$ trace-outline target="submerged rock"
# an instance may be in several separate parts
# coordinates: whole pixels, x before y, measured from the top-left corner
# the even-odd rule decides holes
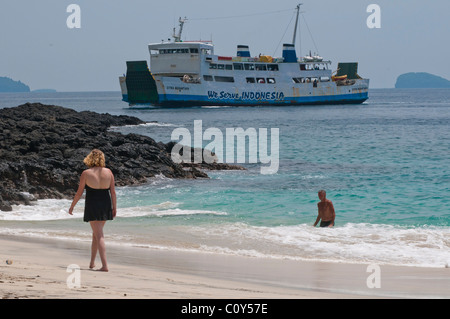
[[[136,117],[124,116],[116,116],[86,111],[80,112],[63,107],[36,103],[28,103],[17,107],[0,109],[0,210],[11,210],[11,204],[28,204],[35,199],[50,198],[72,198],[77,189],[81,172],[86,168],[82,160],[96,147],[105,153],[107,167],[113,171],[117,186],[144,184],[150,178],[161,174],[170,178],[207,178],[208,174],[198,169],[205,168],[200,164],[195,165],[174,163],[170,153],[174,143],[155,142],[152,138],[135,134],[125,135],[107,130],[112,126],[136,125],[145,123]],[[207,169],[239,169],[240,167],[209,163]]]

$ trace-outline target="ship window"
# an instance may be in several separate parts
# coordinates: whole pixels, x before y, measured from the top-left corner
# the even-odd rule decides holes
[[[213,77],[210,75],[204,75],[203,77],[205,81],[213,81]]]
[[[276,64],[268,64],[267,66],[267,70],[270,71],[278,71],[278,65]]]
[[[274,78],[267,78],[267,83],[271,84],[275,84],[276,82]]]
[[[303,81],[304,83],[303,78],[293,78],[293,82],[296,83],[303,83]]]
[[[232,65],[230,64],[226,64],[225,67],[226,70],[232,70]]]
[[[244,65],[244,69],[247,70],[253,70],[255,69],[255,65],[253,64],[245,63]]]
[[[243,70],[243,66],[242,63],[233,63],[234,70]]]
[[[256,64],[255,66],[256,70],[263,71],[267,70],[266,65],[264,64]]]
[[[219,76],[215,76],[215,81],[218,82],[234,82],[234,78],[233,77]]]
[[[224,70],[225,67],[224,64],[218,64],[217,67],[217,69],[222,70]]]
[[[199,53],[198,48],[191,48],[190,51],[190,53],[198,53],[198,51]]]
[[[255,78],[247,77],[246,80],[247,83],[255,83]]]
[[[256,81],[257,79],[257,83],[266,83],[265,79],[263,78],[257,78]]]
[[[217,69],[217,64],[213,63],[210,64],[210,69]]]

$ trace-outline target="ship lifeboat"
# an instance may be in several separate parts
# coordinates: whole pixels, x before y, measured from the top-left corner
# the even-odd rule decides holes
[[[262,62],[266,62],[271,63],[273,62],[273,58],[272,56],[262,55],[260,56],[259,57],[259,61]]]
[[[332,80],[335,81],[343,81],[347,79],[347,75],[343,75],[341,76],[332,76]]]

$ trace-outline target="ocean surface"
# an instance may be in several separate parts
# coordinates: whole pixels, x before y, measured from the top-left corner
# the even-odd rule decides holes
[[[194,135],[194,121],[202,119],[202,129],[214,128],[225,134],[227,128],[279,129],[279,168],[276,174],[261,174],[261,168],[269,164],[245,162],[246,171],[208,171],[209,179],[179,180],[157,176],[144,185],[118,188],[118,217],[105,226],[107,245],[117,245],[159,250],[192,251],[271,258],[429,267],[444,267],[450,263],[450,89],[372,89],[368,101],[361,105],[332,105],[293,107],[211,107],[130,109],[121,99],[120,92],[93,92],[0,94],[0,108],[16,106],[28,102],[59,105],[80,111],[87,110],[103,113],[132,115],[150,123],[144,125],[110,128],[117,132],[147,135],[158,141],[169,142],[174,129],[186,128]],[[15,206],[12,212],[0,212],[0,235],[18,235],[87,242],[91,240],[90,226],[82,221],[84,201],[78,203],[73,217],[67,214],[71,200],[38,200],[33,206]],[[317,215],[317,191],[324,188],[336,211],[336,228],[312,228]]]

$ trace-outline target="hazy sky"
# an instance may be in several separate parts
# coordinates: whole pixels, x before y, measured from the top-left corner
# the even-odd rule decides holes
[[[61,91],[119,91],[118,76],[126,72],[126,60],[149,60],[148,43],[159,42],[170,37],[179,17],[188,17],[182,35],[183,40],[213,40],[216,55],[235,55],[237,44],[249,44],[252,56],[263,54],[281,56],[281,44],[292,42],[294,7],[302,1],[303,20],[300,25],[302,55],[317,48],[320,55],[332,61],[334,70],[339,62],[359,62],[359,75],[370,78],[372,88],[389,88],[394,86],[397,75],[408,72],[428,72],[450,79],[450,0],[301,0],[297,1],[287,0],[166,0],[162,1],[150,0],[38,0],[0,0],[0,76],[7,76],[25,83],[32,89],[52,88]],[[370,14],[366,12],[368,4],[378,4],[381,9],[381,29],[368,29],[366,22]],[[66,22],[70,14],[65,11],[71,3],[81,6],[81,29],[68,29]],[[299,42],[297,38],[297,54],[300,55]],[[313,35],[313,43],[308,28]]]

